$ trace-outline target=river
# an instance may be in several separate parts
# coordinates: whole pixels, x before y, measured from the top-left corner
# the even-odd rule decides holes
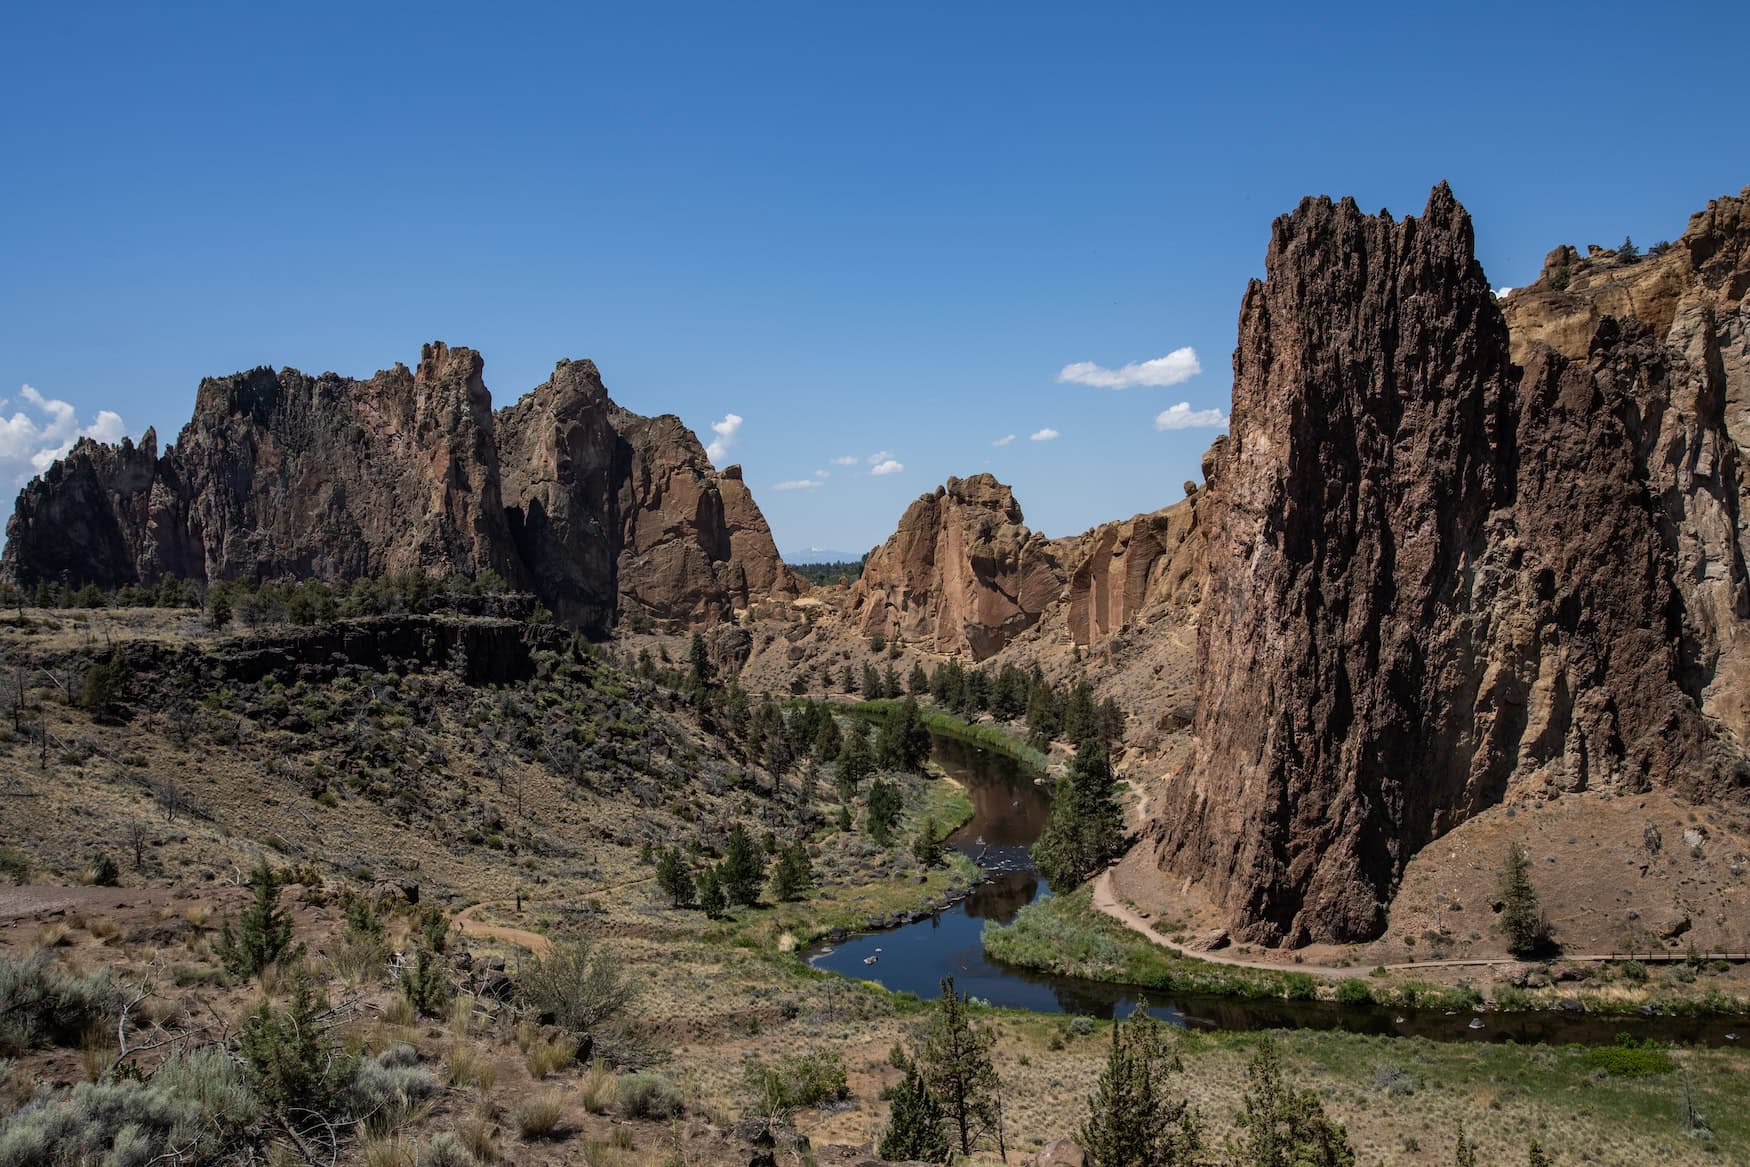
[[[841,943],[812,949],[806,957],[817,968],[928,998],[938,995],[941,978],[952,976],[958,990],[1000,1007],[1108,1018],[1130,1014],[1146,992],[1133,987],[1077,979],[1003,964],[984,955],[980,936],[986,923],[1008,924],[1022,907],[1051,893],[1032,865],[1027,849],[1044,825],[1050,803],[1034,772],[1016,760],[956,739],[935,735],[931,758],[968,790],[975,815],[947,843],[975,860],[988,877],[964,900],[922,920],[894,928],[856,935]],[[1390,1036],[1413,1036],[1443,1041],[1501,1041],[1608,1044],[1625,1032],[1637,1039],[1711,1045],[1732,1045],[1741,1034],[1750,1045],[1750,1018],[1617,1015],[1541,1011],[1479,1013],[1181,994],[1147,990],[1149,1012],[1170,1023],[1191,1028],[1240,1030],[1290,1028],[1333,1029]]]

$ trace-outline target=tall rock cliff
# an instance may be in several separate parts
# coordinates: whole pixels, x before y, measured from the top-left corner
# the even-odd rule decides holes
[[[473,574],[489,568],[537,593],[561,619],[597,633],[622,614],[696,623],[717,619],[763,595],[796,596],[805,585],[783,565],[766,524],[735,469],[715,474],[695,436],[673,416],[645,419],[615,406],[590,361],[560,362],[550,380],[494,417],[479,353],[435,343],[425,346],[417,371],[398,365],[365,381],[263,368],[201,383],[193,419],[161,455],[150,431],[139,446],[82,442],[19,495],[0,568],[25,586],[47,581],[112,587],[172,575],[199,580],[319,578],[338,582],[402,572]]]
[[[1714,371],[1659,343],[1645,327],[1602,319],[1581,359],[1537,347],[1523,372],[1511,361],[1507,325],[1473,256],[1470,218],[1442,185],[1419,218],[1367,217],[1349,200],[1309,199],[1274,224],[1263,282],[1253,282],[1242,301],[1230,440],[1218,450],[1199,509],[1207,541],[1207,585],[1199,628],[1194,760],[1155,816],[1163,865],[1199,881],[1229,911],[1237,935],[1258,942],[1344,941],[1375,935],[1404,863],[1430,839],[1507,794],[1509,788],[1669,787],[1695,798],[1740,796],[1746,774],[1738,743],[1702,710],[1723,632],[1744,619],[1744,557],[1727,529],[1741,493],[1740,460],[1726,432]],[[1697,602],[1697,573],[1712,589]]]
[[[1048,541],[1028,529],[1010,488],[986,472],[966,479],[949,478],[945,485],[913,502],[902,516],[895,534],[869,556],[850,597],[850,617],[862,635],[904,640],[942,653],[964,653],[980,661],[1002,649],[1012,638],[1036,623],[1045,607],[1061,593],[1063,578]]]

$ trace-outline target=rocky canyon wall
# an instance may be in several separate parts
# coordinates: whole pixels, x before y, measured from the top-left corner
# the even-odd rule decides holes
[[[719,619],[761,595],[795,596],[807,586],[783,565],[765,521],[734,468],[715,473],[694,435],[675,417],[643,418],[615,406],[590,361],[561,361],[548,382],[494,415],[479,353],[436,343],[426,345],[416,370],[399,365],[365,380],[263,368],[202,382],[192,420],[161,454],[150,430],[139,445],[82,442],[19,494],[0,568],[25,587],[42,581],[110,587],[174,576],[200,580],[317,578],[337,582],[401,572],[472,575],[488,568],[533,591],[564,621],[599,635],[620,615],[693,623]]]
[[[1722,653],[1745,616],[1745,557],[1732,533],[1742,489],[1740,458],[1726,428],[1718,363],[1664,345],[1645,324],[1602,319],[1578,358],[1535,345],[1523,369],[1513,362],[1507,324],[1473,255],[1470,218],[1442,185],[1419,217],[1366,216],[1351,202],[1310,199],[1274,224],[1263,282],[1253,282],[1242,303],[1230,439],[1217,454],[1199,511],[1207,542],[1206,586],[1199,629],[1194,759],[1154,819],[1164,867],[1200,882],[1230,914],[1237,936],[1259,942],[1345,941],[1374,935],[1403,865],[1419,847],[1520,784],[1568,789],[1668,787],[1700,800],[1742,797],[1746,769],[1736,736],[1703,711]]]

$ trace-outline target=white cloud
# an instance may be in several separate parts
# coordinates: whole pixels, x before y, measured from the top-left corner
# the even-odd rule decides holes
[[[867,463],[873,465],[892,460],[893,456],[892,452],[887,450],[881,450],[867,456],[865,460]]]
[[[714,465],[720,464],[730,448],[736,443],[744,421],[740,415],[730,412],[718,421],[712,423],[711,428],[716,437],[710,442],[706,449],[707,455]]]
[[[814,472],[814,476],[818,479],[825,479],[830,477],[830,472],[824,469],[818,469]]]
[[[33,476],[47,470],[55,461],[67,454],[79,437],[89,437],[102,442],[117,443],[126,434],[122,418],[112,410],[99,410],[90,425],[80,428],[75,407],[65,401],[46,397],[27,383],[19,393],[30,410],[18,409],[9,417],[0,417],[0,478],[21,486]]]
[[[1515,289],[1510,286],[1504,286],[1493,290],[1494,297],[1498,300],[1504,299]]]
[[[1042,442],[1054,440],[1060,436],[1059,431],[1050,427],[1045,427],[1031,434],[1029,440],[1037,442]]]
[[[1201,367],[1195,350],[1188,346],[1174,350],[1165,356],[1138,363],[1132,362],[1114,370],[1090,361],[1074,362],[1063,367],[1056,379],[1061,383],[1076,383],[1095,387],[1120,390],[1138,386],[1168,386],[1181,383],[1200,373]]]
[[[846,455],[833,458],[832,460],[833,464],[844,466],[852,466],[858,464],[860,460],[858,456],[854,455]]]
[[[809,489],[818,487],[822,484],[820,480],[815,478],[780,481],[773,485],[773,489],[779,491],[785,491]]]
[[[1009,445],[1016,440],[1016,434],[1010,433],[1001,438],[992,441],[991,445],[994,447],[1004,447]]]
[[[1159,413],[1154,420],[1154,426],[1159,431],[1179,430],[1197,428],[1225,428],[1229,423],[1229,417],[1219,408],[1193,410],[1187,402],[1180,402]]]
[[[904,465],[900,462],[891,458],[888,458],[874,465],[870,472],[872,476],[886,476],[899,473],[904,470]]]

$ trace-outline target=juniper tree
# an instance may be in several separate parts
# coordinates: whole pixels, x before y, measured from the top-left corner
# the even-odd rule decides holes
[[[1198,1162],[1203,1143],[1196,1116],[1185,1100],[1169,1091],[1166,1077],[1182,1067],[1162,1043],[1156,1022],[1140,1007],[1128,1021],[1114,1022],[1108,1060],[1089,1103],[1089,1113],[1078,1132],[1078,1142],[1087,1154],[1089,1167],[1187,1167]]]
[[[907,691],[912,695],[917,696],[929,692],[930,680],[921,663],[914,663],[910,671],[907,682]]]
[[[264,858],[252,872],[251,879],[254,894],[251,904],[242,912],[235,932],[229,922],[224,925],[216,945],[216,952],[227,971],[234,977],[254,977],[270,965],[291,963],[303,954],[303,945],[292,946],[292,926],[289,913],[278,904],[281,881]]]
[[[828,709],[819,720],[819,724],[812,744],[813,758],[820,763],[831,763],[839,758],[843,744],[843,738],[836,721]]]
[[[1104,747],[1095,737],[1083,740],[1065,777],[1057,785],[1047,822],[1031,851],[1036,866],[1053,886],[1064,892],[1080,884],[1122,849],[1124,826],[1113,774]]]
[[[727,899],[723,891],[717,871],[712,868],[706,868],[697,880],[699,905],[709,919],[717,919],[723,916],[727,908]]]
[[[1549,944],[1550,931],[1530,876],[1531,865],[1524,848],[1512,843],[1508,849],[1501,877],[1499,896],[1502,906],[1496,925],[1506,939],[1508,949],[1517,956],[1532,956]]]
[[[902,805],[902,801],[898,786],[878,779],[870,788],[865,819],[865,829],[872,839],[884,846],[891,843]]]
[[[993,1138],[1001,1142],[999,1093],[1002,1087],[991,1058],[995,1035],[972,1025],[967,999],[956,992],[952,976],[941,981],[942,993],[918,1034],[912,1058],[927,1090],[941,1104],[962,1155],[969,1155],[979,1142]]]
[[[673,906],[678,908],[691,899],[695,890],[693,878],[688,864],[677,846],[663,852],[655,865],[655,878],[660,890],[670,897]]]
[[[744,827],[738,823],[732,827],[726,844],[724,857],[718,871],[718,880],[725,896],[733,903],[750,906],[756,903],[765,877],[765,863],[757,846]]]
[[[803,844],[799,841],[792,843],[781,851],[773,872],[772,887],[774,898],[784,902],[799,900],[814,884],[814,874],[811,861]]]
[[[1276,1045],[1267,1037],[1246,1069],[1247,1086],[1242,1113],[1235,1117],[1239,1138],[1231,1156],[1234,1167],[1354,1167],[1355,1158],[1342,1125],[1328,1118],[1315,1091],[1295,1089],[1284,1081]]]
[[[905,1076],[893,1092],[889,1121],[879,1140],[877,1154],[885,1161],[945,1162],[950,1156],[949,1142],[944,1130],[944,1116],[941,1107],[929,1090],[915,1065],[908,1065]]]

